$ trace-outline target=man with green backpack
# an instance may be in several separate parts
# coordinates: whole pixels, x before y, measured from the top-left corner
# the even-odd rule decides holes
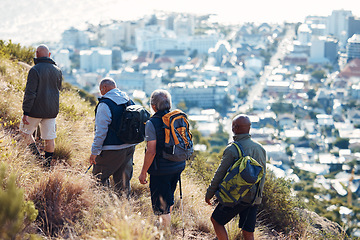
[[[215,194],[219,202],[211,217],[211,220],[217,236],[219,240],[228,239],[227,232],[224,225],[237,215],[240,215],[239,224],[239,228],[242,228],[242,232],[245,240],[254,239],[254,232],[256,220],[257,206],[261,203],[263,187],[264,187],[266,166],[266,152],[261,144],[251,139],[250,130],[251,122],[247,115],[238,115],[233,119],[232,126],[232,130],[234,134],[234,142],[228,145],[223,154],[221,162],[207,190],[205,198],[206,203],[211,205],[210,200]],[[233,189],[237,190],[235,195]]]

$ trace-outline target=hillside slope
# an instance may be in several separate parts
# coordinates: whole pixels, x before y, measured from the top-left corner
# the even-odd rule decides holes
[[[52,237],[60,239],[170,239],[216,239],[210,220],[214,206],[209,206],[203,201],[207,183],[195,175],[196,161],[207,161],[196,156],[182,175],[183,199],[180,200],[177,188],[174,210],[172,214],[172,236],[164,238],[164,233],[157,228],[157,220],[152,213],[148,186],[140,185],[137,179],[141,169],[144,153],[144,143],[138,145],[134,157],[134,174],[131,182],[133,194],[129,200],[116,196],[111,189],[98,186],[92,177],[90,172],[86,173],[93,135],[94,119],[94,106],[80,97],[79,92],[74,88],[69,87],[61,92],[60,111],[57,121],[57,134],[55,156],[57,160],[49,171],[43,169],[22,143],[18,128],[22,113],[21,108],[27,73],[26,66],[0,57],[0,117],[0,163],[5,165],[8,174],[15,174],[17,186],[23,190],[25,200],[33,201],[39,214],[35,222],[26,223],[23,232],[17,233],[16,238],[21,239],[29,233],[35,236]],[[345,236],[340,226],[312,214],[306,214],[306,210],[299,210],[301,205],[294,200],[285,181],[277,181],[273,175],[268,174],[265,201],[259,214],[260,221],[255,233],[257,239],[339,239]],[[236,221],[232,221],[227,226],[231,239],[239,239]],[[42,146],[40,138],[37,143]]]

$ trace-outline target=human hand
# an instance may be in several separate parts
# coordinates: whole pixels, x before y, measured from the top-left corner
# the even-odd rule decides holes
[[[210,201],[212,199],[210,199],[206,197],[205,196],[205,201],[208,205],[212,205]]]
[[[28,120],[28,116],[27,115],[23,115],[22,122],[26,125],[30,124],[29,123]]]
[[[146,171],[145,173],[141,173],[138,178],[141,184],[147,184],[147,179],[146,181],[147,175]]]
[[[95,165],[96,163],[96,161],[95,160],[97,155],[95,155],[91,154],[89,159],[89,163],[92,165]]]

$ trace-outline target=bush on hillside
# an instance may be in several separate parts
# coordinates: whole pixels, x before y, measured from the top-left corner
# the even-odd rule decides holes
[[[279,233],[289,234],[298,236],[298,237],[302,235],[305,228],[304,223],[301,219],[298,209],[302,208],[301,203],[298,198],[293,195],[291,191],[291,182],[283,178],[277,178],[273,172],[268,171],[266,174],[266,177],[263,194],[263,199],[261,204],[258,210],[259,215],[258,220],[266,227],[274,230]]]
[[[12,60],[15,60],[24,62],[28,64],[32,64],[35,53],[35,49],[31,47],[23,47],[19,44],[15,44],[11,42],[13,41],[6,42],[2,40],[0,40],[0,56],[3,56]]]
[[[10,175],[6,174],[6,167],[3,163],[0,167],[0,239],[28,239],[32,236],[24,232],[30,225],[36,219],[38,212],[35,208],[33,202],[24,200],[23,190],[18,188],[16,185],[16,179],[15,175],[11,174]]]
[[[82,175],[78,179],[74,176],[68,177],[66,172],[56,169],[49,173],[49,176],[41,178],[39,183],[35,186],[31,193],[30,191],[29,197],[34,203],[39,212],[37,220],[43,232],[48,235],[56,237],[66,224],[73,224],[81,220],[85,212],[93,206],[92,193],[89,191],[90,187],[89,179],[84,179]]]
[[[69,83],[65,82],[63,82],[62,87],[63,90],[76,91],[81,98],[89,102],[90,102],[91,105],[94,106],[97,104],[97,98],[93,95],[86,91],[82,89],[80,89],[74,86]]]

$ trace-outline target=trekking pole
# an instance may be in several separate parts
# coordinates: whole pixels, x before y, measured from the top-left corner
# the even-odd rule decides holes
[[[182,221],[183,229],[182,228],[183,232],[183,239],[185,235],[184,228],[184,220],[183,209],[182,194],[181,179],[180,175],[179,177],[179,181],[180,195],[181,212],[182,217]]]
[[[91,164],[86,171],[85,174],[89,171],[92,166]]]

